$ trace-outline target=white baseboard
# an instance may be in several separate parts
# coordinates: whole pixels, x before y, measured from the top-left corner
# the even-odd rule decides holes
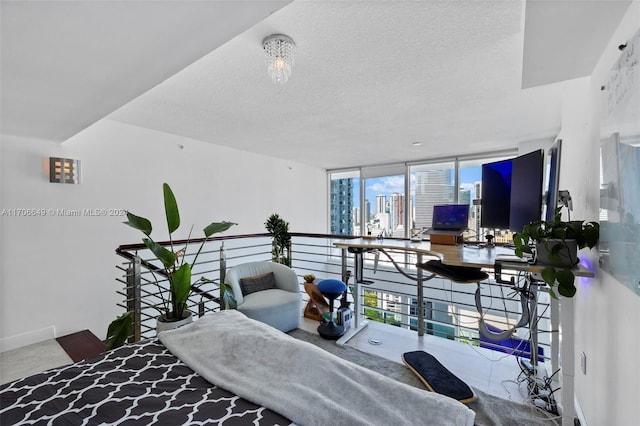
[[[579,402],[576,396],[574,394],[574,404],[576,415],[576,416],[579,420],[581,426],[588,426],[588,424],[585,417]]]
[[[13,336],[0,339],[0,353],[30,345],[36,343],[55,338],[55,326],[50,326],[44,328]]]

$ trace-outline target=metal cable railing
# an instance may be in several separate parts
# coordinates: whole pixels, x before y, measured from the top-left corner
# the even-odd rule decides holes
[[[465,343],[528,357],[528,330],[518,329],[518,335],[508,342],[496,343],[484,338],[479,331],[478,322],[481,315],[477,312],[474,297],[476,285],[455,284],[443,279],[435,278],[424,284],[423,297],[424,301],[423,314],[426,333]],[[389,260],[380,258],[374,271],[374,254],[364,254],[364,274],[375,283],[368,285],[360,285],[359,300],[360,312],[353,312],[371,320],[413,330],[417,329],[417,301],[416,282],[399,273]],[[125,265],[116,266],[123,274],[117,281],[124,287],[117,292],[125,298],[119,306],[134,313],[134,331],[131,341],[155,336],[155,322],[158,312],[155,308],[161,301],[168,288],[168,280],[159,273],[159,266],[152,253],[142,244],[121,246],[115,251],[126,259]],[[205,276],[218,282],[224,282],[226,268],[246,262],[271,260],[271,239],[266,233],[225,237],[217,237],[208,239],[193,271],[193,279]],[[292,233],[292,246],[290,252],[292,267],[300,277],[311,273],[320,278],[342,278],[341,250],[333,246],[334,241],[355,237],[335,235]],[[483,318],[490,327],[500,331],[513,326],[521,313],[520,303],[509,287],[491,280],[481,283],[482,291]],[[188,301],[189,309],[200,316],[220,309],[220,291],[215,284],[206,284],[195,288]],[[551,326],[548,294],[542,290],[538,295],[538,345],[544,350],[544,359],[548,359],[550,354]],[[415,258],[405,252],[392,253],[395,262],[408,272],[415,274]],[[193,240],[187,247],[187,257],[194,255],[190,251],[200,244],[200,240]],[[347,257],[347,269],[354,270],[353,258]],[[522,278],[514,273],[515,284]],[[301,284],[300,288],[306,302],[307,297]],[[187,243],[179,240],[174,246]],[[347,285],[354,286],[347,278]]]

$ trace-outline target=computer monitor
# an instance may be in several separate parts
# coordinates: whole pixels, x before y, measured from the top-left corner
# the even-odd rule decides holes
[[[462,231],[468,227],[469,209],[469,205],[463,204],[452,204],[448,205],[436,205],[433,207],[432,230],[443,230]]]
[[[541,219],[542,211],[542,194],[544,163],[544,150],[540,149],[511,159],[482,164],[481,215],[481,226],[485,228],[492,228],[509,230],[519,233],[524,225]]]
[[[542,149],[517,157],[513,160],[509,225],[508,229],[517,232],[522,231],[524,225],[540,220],[542,215],[542,196],[544,161],[544,151]]]
[[[512,159],[507,159],[482,165],[481,210],[481,226],[485,228],[490,228],[507,229],[509,226],[509,218],[511,198],[511,191]]]

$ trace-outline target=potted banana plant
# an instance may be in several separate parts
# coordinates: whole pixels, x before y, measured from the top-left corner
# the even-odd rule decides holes
[[[191,261],[187,261],[186,249],[192,236],[190,232],[186,243],[177,248],[172,235],[180,227],[180,216],[176,199],[169,185],[164,182],[163,187],[164,206],[169,240],[168,244],[160,244],[151,237],[153,227],[151,222],[147,219],[127,211],[127,225],[142,232],[145,236],[142,240],[145,245],[155,256],[162,266],[152,272],[159,286],[158,275],[169,282],[168,290],[160,292],[161,302],[156,308],[161,312],[157,319],[159,331],[174,328],[178,323],[191,321],[191,313],[188,309],[187,302],[193,288],[205,283],[212,283],[221,287],[221,304],[233,308],[235,304],[232,291],[225,291],[225,285],[203,277],[192,282],[192,271],[208,237],[227,230],[236,223],[227,221],[219,222],[213,222],[203,229],[204,237],[196,253]],[[130,331],[131,315],[125,314],[112,322],[113,330],[108,331],[108,341],[112,336],[115,343],[111,346],[116,347],[123,343]]]

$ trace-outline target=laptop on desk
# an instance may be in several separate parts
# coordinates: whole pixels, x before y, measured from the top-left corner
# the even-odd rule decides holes
[[[431,241],[435,243],[446,244],[456,244],[459,236],[468,228],[469,209],[469,205],[463,204],[452,204],[448,205],[435,205],[433,208],[432,227],[428,231]],[[444,235],[444,240],[439,237]]]

